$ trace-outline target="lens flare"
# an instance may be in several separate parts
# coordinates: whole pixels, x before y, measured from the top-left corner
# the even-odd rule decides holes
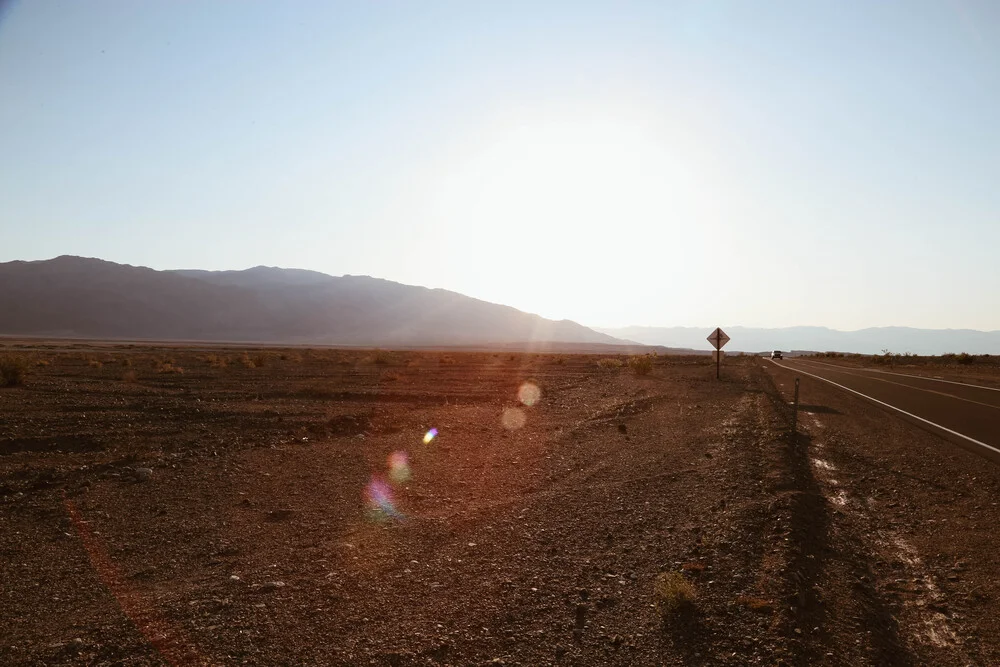
[[[535,384],[531,382],[525,382],[520,387],[518,391],[518,397],[521,403],[530,407],[539,401],[541,397],[541,389]]]
[[[505,408],[501,417],[501,423],[503,427],[509,430],[516,430],[521,428],[526,424],[527,418],[526,414],[522,409],[514,407],[515,408]]]
[[[389,479],[396,483],[403,483],[409,480],[411,476],[411,471],[408,462],[408,457],[405,451],[396,451],[388,456]]]
[[[437,428],[432,428],[424,435],[423,440],[424,444],[428,444],[437,436],[438,432]]]
[[[404,516],[395,508],[392,497],[391,486],[381,478],[373,477],[365,489],[366,502],[369,516],[372,520],[382,521],[388,518],[400,519]]]

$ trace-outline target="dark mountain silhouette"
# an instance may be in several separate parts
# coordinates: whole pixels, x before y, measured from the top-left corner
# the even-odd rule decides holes
[[[365,276],[335,277],[312,271],[259,267],[241,271],[214,272],[194,270],[160,271],[87,258],[64,256],[44,261],[0,263],[0,334],[94,338],[267,342],[381,346],[479,345],[524,343],[626,344],[622,341],[567,320],[554,321],[445,290],[416,287]]]
[[[732,326],[722,326],[731,339],[725,351],[759,352],[774,349],[786,350],[832,351],[869,354],[877,354],[885,350],[893,352],[926,355],[966,352],[972,354],[1000,354],[1000,331],[988,332],[964,329],[924,329],[904,327],[886,327],[870,328],[854,331],[842,331],[821,327],[806,326],[768,329]],[[644,327],[634,326],[614,329],[603,328],[598,331],[645,344],[711,350],[706,338],[714,327]]]

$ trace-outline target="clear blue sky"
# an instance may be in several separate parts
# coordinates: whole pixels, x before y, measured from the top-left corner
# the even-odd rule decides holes
[[[75,254],[158,268],[233,269],[262,264],[361,274],[453,290],[547,316],[595,325],[823,325],[844,329],[884,325],[1000,329],[1000,4],[991,0],[852,2],[367,2],[31,1],[0,4],[0,261]]]

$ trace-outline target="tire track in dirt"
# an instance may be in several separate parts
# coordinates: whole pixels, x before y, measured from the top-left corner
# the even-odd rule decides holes
[[[785,431],[778,444],[781,471],[774,485],[776,519],[785,525],[784,598],[787,604],[781,630],[790,642],[789,662],[796,665],[845,664],[912,665],[915,659],[903,640],[891,606],[879,593],[870,563],[877,547],[864,539],[864,533],[844,510],[851,501],[832,475],[834,466],[820,456],[826,446],[807,431],[803,433],[791,433],[792,410],[781,396],[772,376],[768,376],[769,396],[774,411],[785,424]],[[845,636],[856,638],[853,646],[845,645]]]

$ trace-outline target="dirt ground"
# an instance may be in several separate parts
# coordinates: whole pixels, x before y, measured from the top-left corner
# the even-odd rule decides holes
[[[29,363],[23,385],[0,389],[0,662],[5,665],[327,665],[627,665],[1000,664],[1000,629],[996,617],[1000,559],[990,544],[1000,478],[993,465],[832,388],[804,384],[800,434],[792,436],[787,374],[754,357],[727,357],[720,382],[706,358],[659,357],[645,375],[618,358],[495,353],[275,350],[64,344],[12,347]],[[691,585],[692,602],[656,593],[657,578],[672,574]]]

